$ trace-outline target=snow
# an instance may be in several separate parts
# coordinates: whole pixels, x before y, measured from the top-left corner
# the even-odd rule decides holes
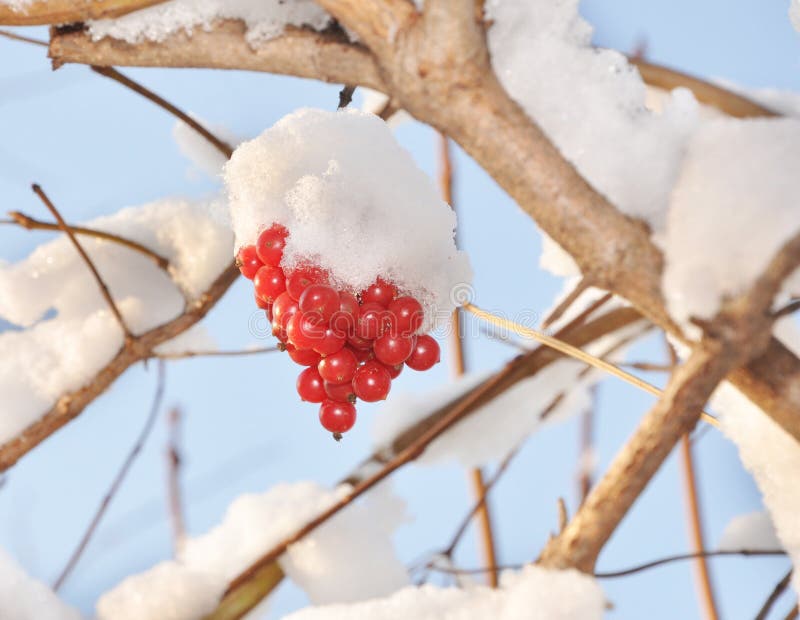
[[[221,178],[223,168],[227,160],[226,156],[203,136],[189,125],[181,120],[177,120],[172,129],[172,135],[181,153],[185,157],[198,169],[213,179]],[[225,127],[220,125],[210,124],[192,114],[192,118],[220,139],[224,141],[233,148],[242,140]]]
[[[718,545],[718,550],[737,551],[745,549],[750,550],[781,550],[782,548],[771,519],[769,513],[765,511],[757,511],[736,516],[726,525]]]
[[[237,247],[254,242],[260,230],[278,221],[290,230],[281,266],[288,270],[309,261],[330,271],[334,285],[359,292],[380,276],[395,283],[403,293],[415,296],[425,306],[427,329],[439,319],[447,321],[454,306],[450,293],[459,285],[469,284],[472,275],[467,255],[456,248],[454,240],[456,217],[452,209],[442,201],[431,179],[417,167],[410,154],[398,145],[386,124],[374,115],[356,110],[328,111],[305,109],[286,116],[260,136],[238,147],[225,170]]]
[[[500,588],[494,589],[482,586],[461,589],[436,587],[431,585],[405,588],[388,597],[349,605],[335,605],[305,609],[287,616],[285,620],[405,620],[411,618],[418,620],[484,620],[489,617],[495,620],[589,620],[602,618],[606,600],[602,591],[594,579],[577,571],[553,571],[530,565],[515,573],[507,572],[502,575]]]
[[[8,440],[39,417],[65,392],[81,387],[116,354],[122,344],[122,334],[86,265],[66,237],[60,236],[36,248],[29,257],[15,264],[0,266],[0,318],[28,329],[0,333],[0,392],[4,397],[4,409],[0,421],[0,441]],[[138,207],[126,208],[113,215],[101,217],[87,223],[89,227],[115,233],[143,244],[170,260],[174,280],[189,297],[196,297],[210,284],[230,261],[232,237],[222,204],[196,203],[180,200],[165,200]],[[112,242],[80,235],[79,240],[92,259],[131,329],[138,334],[169,320],[182,312],[185,299],[173,281],[146,256]],[[187,349],[192,345],[188,331],[181,345]],[[193,335],[202,336],[202,331],[193,330]]]
[[[645,86],[639,74],[619,52],[596,48],[591,44],[592,28],[578,13],[579,0],[487,0],[486,17],[494,21],[487,35],[493,64],[502,85],[537,123],[591,185],[627,214],[644,219],[656,230],[662,229],[669,195],[686,143],[698,120],[698,106],[691,93],[683,89],[674,90],[660,115],[645,108]]]
[[[25,12],[27,7],[31,4],[33,0],[0,0],[0,4],[5,5],[10,7],[12,11],[19,12]]]
[[[27,575],[23,570],[7,552],[0,548],[0,616],[5,620],[80,620],[81,616],[78,611],[68,606],[60,600],[56,594],[47,586]]]
[[[753,476],[763,496],[763,501],[771,516],[780,545],[789,555],[795,567],[800,566],[800,521],[796,518],[800,511],[800,490],[797,484],[797,473],[800,469],[800,447],[797,442],[750,401],[728,384],[724,384],[717,390],[711,404],[718,411],[723,431],[738,447],[741,460]],[[796,571],[793,577],[793,587],[800,594],[800,574]]]
[[[789,15],[790,21],[795,30],[800,31],[800,0],[791,0],[791,4],[789,10]]]
[[[794,169],[800,158],[800,121],[793,119],[765,119],[739,120],[721,119],[705,124],[691,141],[678,182],[673,192],[667,228],[663,243],[666,263],[663,279],[663,288],[670,313],[677,321],[685,323],[689,317],[711,318],[716,312],[722,299],[742,293],[750,287],[784,243],[800,231],[800,179]],[[800,288],[800,272],[786,281],[786,290]]]
[[[243,21],[246,26],[246,39],[253,46],[280,35],[286,26],[308,26],[316,30],[322,30],[330,23],[331,17],[312,0],[171,0],[115,19],[106,19],[87,22],[89,32],[94,40],[109,37],[133,43],[138,43],[146,40],[160,42],[174,34],[184,32],[190,37],[195,29],[210,30],[216,21],[227,19]]]
[[[130,577],[102,597],[97,606],[99,620],[149,620],[154,617],[170,620],[195,620],[213,610],[229,582],[263,554],[349,492],[351,487],[344,485],[330,491],[312,481],[278,485],[264,493],[242,495],[231,504],[221,524],[204,535],[187,540],[178,560],[163,563],[142,574]],[[349,506],[301,541],[291,546],[278,562],[289,577],[304,589],[312,602],[318,604],[348,602],[388,595],[409,583],[404,565],[397,559],[391,541],[392,532],[405,518],[405,505],[383,484],[372,491],[360,501]],[[160,605],[171,612],[169,616],[153,613]]]
[[[357,89],[362,97],[362,102],[361,109],[372,114],[379,115],[384,109],[389,100],[389,96],[381,92],[362,86]],[[413,121],[413,117],[404,110],[396,110],[386,121],[389,126],[394,129],[403,124],[408,122]]]

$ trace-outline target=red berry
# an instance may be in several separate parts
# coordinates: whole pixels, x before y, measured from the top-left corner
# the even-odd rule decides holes
[[[239,251],[237,255],[237,261],[240,271],[244,277],[252,280],[258,271],[263,265],[262,261],[258,257],[255,246],[250,245],[248,246],[243,246]]]
[[[330,324],[337,334],[341,335],[347,338],[355,335],[356,327],[360,309],[358,301],[355,296],[348,292],[344,291],[339,291],[339,309],[331,316]]]
[[[289,319],[298,309],[298,303],[289,296],[285,291],[278,296],[272,306],[273,320],[273,333],[275,333],[276,328],[280,330],[285,330]]]
[[[330,327],[325,329],[323,339],[313,346],[314,350],[324,356],[330,355],[340,350],[344,347],[346,340],[344,336],[339,334]]]
[[[312,314],[306,314],[298,310],[292,314],[287,323],[286,327],[286,331],[289,342],[299,349],[311,349],[318,344],[324,339],[326,329],[324,325],[318,317]]]
[[[410,357],[406,360],[405,364],[414,370],[421,371],[427,370],[440,361],[440,348],[437,342],[430,335],[420,335],[412,352]]]
[[[321,268],[310,266],[306,266],[297,269],[289,275],[286,281],[286,290],[292,298],[299,301],[300,297],[305,289],[312,284],[323,284],[327,282],[328,278],[326,273]]]
[[[382,305],[372,302],[361,306],[360,313],[357,324],[356,335],[364,339],[373,340],[382,334],[388,324],[389,316],[388,312]]]
[[[352,381],[353,389],[357,397],[367,402],[374,402],[385,399],[390,391],[391,383],[391,377],[389,372],[385,366],[379,362],[374,361],[368,361],[362,366],[357,369]]]
[[[256,304],[260,309],[267,310],[271,308],[271,304],[268,303],[263,300],[256,294],[254,296]]]
[[[356,358],[359,363],[360,364],[374,358],[374,353],[371,347],[366,349],[362,348],[356,348],[350,347]]]
[[[386,333],[374,341],[373,349],[376,358],[388,366],[393,366],[404,363],[409,357],[414,349],[415,341],[415,336],[408,336],[394,335],[390,333]]]
[[[405,365],[401,363],[396,365],[389,365],[383,364],[386,368],[390,375],[391,379],[394,379],[400,375],[404,366]]]
[[[354,349],[361,350],[365,350],[372,351],[372,341],[358,336],[354,334],[348,337],[347,340],[349,346]]]
[[[334,384],[327,382],[323,382],[324,393],[332,400],[339,402],[346,402],[355,403],[356,399],[351,382],[347,382],[340,384]]]
[[[297,378],[296,386],[298,394],[303,401],[314,403],[321,403],[326,397],[326,393],[323,385],[323,381],[319,374],[317,368],[310,367],[303,370]]]
[[[322,358],[317,352],[309,349],[299,349],[295,346],[291,344],[286,344],[286,351],[294,362],[303,366],[317,366]]]
[[[338,402],[331,400],[325,400],[321,405],[319,412],[319,418],[322,425],[326,430],[335,433],[344,433],[351,429],[355,423],[356,419],[356,410],[353,404],[346,402]]]
[[[288,235],[288,230],[283,226],[276,223],[269,228],[261,232],[256,243],[256,250],[259,259],[266,265],[279,266],[283,255],[283,251],[286,244],[286,238]]]
[[[259,269],[254,278],[255,291],[262,299],[272,304],[279,295],[285,291],[285,278],[283,270],[279,267],[265,265]]]
[[[351,381],[358,366],[357,359],[351,350],[344,348],[339,351],[322,359],[318,366],[319,373],[325,381],[335,384],[339,384]]]
[[[375,283],[370,286],[361,293],[361,299],[363,304],[372,303],[377,303],[385,307],[394,299],[397,294],[397,290],[395,286],[385,281],[381,278],[378,278]]]
[[[305,289],[300,297],[299,302],[300,309],[304,312],[308,313],[315,312],[327,323],[340,307],[340,303],[339,294],[332,287],[322,284],[311,284]]]
[[[423,323],[424,319],[424,314],[422,306],[417,300],[412,297],[405,296],[397,298],[389,304],[388,309],[392,316],[392,326],[395,333],[399,335],[413,335],[419,330]]]

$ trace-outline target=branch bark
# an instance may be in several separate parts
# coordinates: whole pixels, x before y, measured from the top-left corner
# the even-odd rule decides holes
[[[134,11],[164,2],[166,0],[36,0],[20,9],[14,9],[11,5],[0,3],[0,25],[27,26],[71,23],[97,19],[118,17]]]

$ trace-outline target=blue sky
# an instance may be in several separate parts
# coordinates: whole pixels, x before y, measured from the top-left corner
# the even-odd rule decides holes
[[[0,208],[43,215],[28,187],[33,180],[43,185],[68,219],[80,220],[171,195],[203,196],[218,190],[217,184],[190,169],[169,135],[174,120],[148,102],[83,67],[67,66],[53,73],[41,49],[0,39]],[[376,408],[363,405],[358,426],[342,444],[334,444],[316,423],[315,407],[298,403],[294,388],[295,370],[283,356],[179,361],[168,365],[166,407],[178,403],[185,412],[184,473],[189,529],[199,534],[218,522],[232,499],[243,492],[264,490],[278,481],[310,479],[333,484],[369,451],[369,427]],[[58,573],[138,432],[149,406],[155,384],[155,371],[133,368],[76,421],[28,456],[10,472],[0,494],[0,542],[33,574],[49,582]],[[581,10],[596,27],[596,43],[627,51],[646,39],[649,58],[703,76],[720,77],[749,86],[800,90],[800,37],[788,25],[786,0],[688,1],[585,0]],[[461,241],[473,260],[478,303],[511,314],[524,309],[543,312],[561,284],[537,268],[540,241],[535,225],[470,159],[456,152],[457,186]],[[161,419],[89,549],[62,593],[70,601],[90,611],[97,596],[124,577],[170,556],[171,542],[166,510],[164,476],[165,425]],[[255,135],[298,106],[335,107],[338,88],[296,79],[241,72],[148,69],[125,71],[178,105],[244,136]],[[502,562],[513,563],[532,559],[556,522],[556,499],[562,495],[574,509],[577,424],[571,421],[533,436],[492,499]],[[628,516],[600,558],[599,569],[608,570],[688,549],[679,471],[673,456]],[[396,476],[396,490],[407,499],[415,521],[398,531],[397,543],[403,558],[409,561],[446,543],[470,502],[464,474],[458,467],[419,468],[413,465]],[[710,545],[714,545],[730,517],[759,508],[759,495],[728,442],[712,430],[697,443],[699,478]],[[615,607],[611,618],[698,618],[690,564],[677,564],[602,584]],[[720,559],[712,565],[725,618],[751,617],[787,567],[784,559]],[[599,389],[597,439],[601,469],[605,467],[653,399],[611,379]],[[238,283],[206,320],[222,348],[237,348],[254,342],[247,329],[253,301],[245,283]],[[429,128],[408,123],[396,134],[425,170],[435,172],[437,139]],[[0,227],[0,260],[17,261],[50,235]],[[483,339],[466,343],[471,370],[497,369],[512,353],[507,347]],[[450,380],[444,363],[431,373],[402,375],[395,389],[422,390]],[[303,594],[287,583],[274,595],[273,617],[303,604]],[[473,536],[466,537],[457,560],[466,567],[479,563]],[[660,354],[653,342],[638,349],[643,357]]]

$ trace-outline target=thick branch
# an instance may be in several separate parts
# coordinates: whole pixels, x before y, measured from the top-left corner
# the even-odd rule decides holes
[[[596,560],[604,545],[681,437],[694,427],[708,398],[733,365],[734,357],[719,354],[717,349],[700,348],[674,374],[661,399],[644,418],[636,432],[613,462],[606,474],[592,491],[573,519],[560,534],[548,542],[539,560],[542,565],[554,568],[577,568],[588,573],[593,572]]]
[[[348,43],[342,36],[331,33],[319,33],[304,29],[289,28],[280,36],[254,47],[246,43],[244,23],[234,20],[218,22],[211,30],[196,28],[191,36],[183,32],[175,34],[160,43],[144,42],[136,45],[108,38],[95,42],[84,32],[56,32],[52,36],[48,55],[56,66],[70,62],[102,66],[186,67],[250,70],[317,79],[327,82],[361,85],[378,90],[386,90],[372,55],[364,46]]]
[[[136,10],[164,2],[166,0],[35,0],[19,9],[15,9],[10,5],[0,2],[0,25],[30,26],[36,25],[61,24],[79,22],[96,19],[118,17]]]

